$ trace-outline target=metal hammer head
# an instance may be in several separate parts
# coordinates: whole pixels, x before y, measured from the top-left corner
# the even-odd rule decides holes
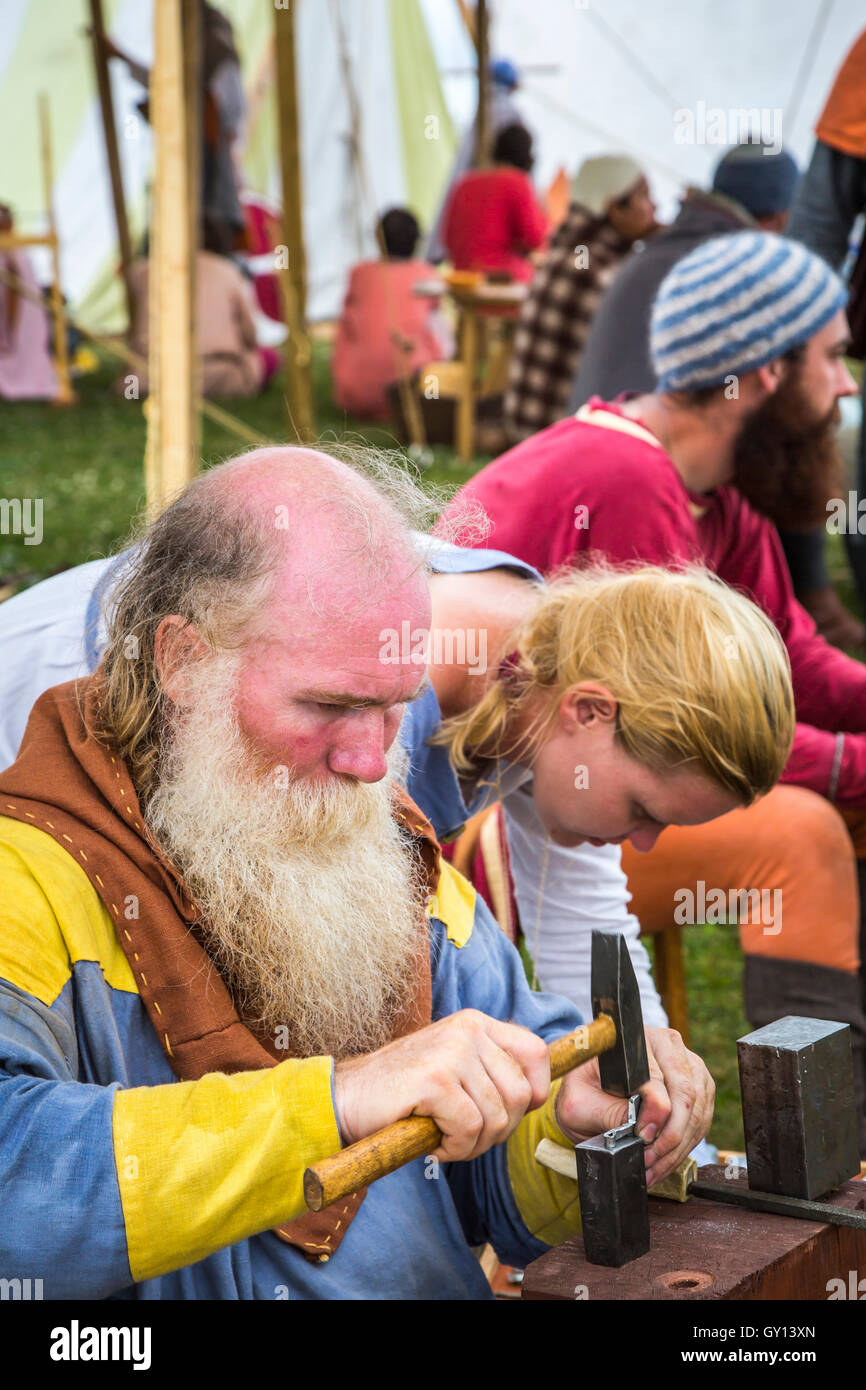
[[[619,932],[592,931],[591,983],[593,1017],[604,1011],[614,1019],[617,1038],[614,1048],[598,1056],[602,1088],[610,1094],[626,1097],[632,1096],[650,1079],[639,990],[626,942]]]

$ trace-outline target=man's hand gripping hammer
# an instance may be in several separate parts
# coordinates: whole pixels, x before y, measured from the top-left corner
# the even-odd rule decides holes
[[[552,1081],[595,1057],[601,1058],[603,1088],[616,1095],[630,1095],[649,1077],[638,990],[628,954],[619,936],[593,932],[593,1021],[549,1044]],[[317,1212],[413,1160],[434,1151],[442,1141],[442,1133],[432,1119],[412,1115],[362,1139],[332,1157],[319,1162],[307,1169],[304,1176],[304,1195],[309,1209]],[[596,937],[614,942],[614,949],[596,955]],[[623,945],[622,953],[616,949],[617,942]]]

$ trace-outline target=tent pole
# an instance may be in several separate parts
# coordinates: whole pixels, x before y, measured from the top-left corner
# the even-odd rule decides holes
[[[49,103],[47,93],[41,92],[38,99],[42,163],[45,201],[49,226],[47,241],[50,247],[52,263],[52,283],[50,289],[50,303],[54,324],[55,357],[58,380],[58,403],[66,405],[76,403],[76,396],[71,384],[66,328],[64,319],[59,257],[59,244],[54,213],[53,192],[53,165]]]
[[[294,4],[287,8],[274,7],[276,69],[282,196],[282,233],[287,255],[282,256],[279,270],[288,334],[285,347],[290,429],[301,442],[312,440],[314,429],[311,370],[311,349],[306,326],[306,261],[303,237],[302,192],[295,51]]]
[[[198,133],[199,85],[197,74],[198,30],[198,0],[156,0],[154,7],[154,59],[150,89],[154,152],[153,212],[149,280],[149,361],[150,397],[145,408],[148,426],[145,462],[148,508],[154,515],[195,475],[198,465],[198,423],[194,319],[195,305],[195,249],[192,208],[200,153]]]
[[[482,167],[487,164],[489,155],[489,20],[487,0],[477,0],[476,15],[476,40],[478,83],[478,101],[476,131],[475,167]]]
[[[202,65],[203,61],[201,19],[201,5],[194,0],[182,0],[181,19],[181,37],[184,69],[183,74],[184,89],[183,94],[189,161],[187,171],[187,190],[190,248],[194,258],[203,243],[202,206],[201,194],[204,103],[202,89]],[[190,316],[190,331],[195,334],[194,314]],[[200,395],[200,380],[196,376],[196,396]]]
[[[260,108],[268,90],[272,86],[274,79],[274,37],[273,32],[266,41],[263,53],[247,91],[245,127],[248,131],[254,127]]]
[[[477,42],[475,22],[475,17],[466,0],[457,0],[457,4],[459,9],[465,26],[473,43],[477,48]]]
[[[104,41],[105,35],[102,0],[90,0],[92,50],[108,164],[113,205],[120,255],[128,322],[131,327],[133,317],[133,304],[129,272],[133,259],[120,162],[114,108]]]

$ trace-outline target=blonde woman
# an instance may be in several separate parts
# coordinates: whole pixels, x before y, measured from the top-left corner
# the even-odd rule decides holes
[[[543,987],[566,995],[586,1014],[589,1009],[589,937],[593,926],[622,931],[630,943],[648,1025],[666,1024],[629,900],[618,847],[628,839],[637,850],[649,850],[667,825],[697,825],[745,807],[776,785],[794,737],[794,709],[787,654],[776,629],[756,606],[703,569],[589,568],[541,585],[531,568],[499,552],[459,550],[441,544],[431,551],[433,610],[428,692],[407,710],[400,736],[410,755],[409,790],[447,840],[456,836],[469,816],[497,800],[502,804],[520,920]]]

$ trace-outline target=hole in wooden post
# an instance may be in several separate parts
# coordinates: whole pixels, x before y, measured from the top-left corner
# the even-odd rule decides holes
[[[704,1289],[711,1287],[714,1282],[714,1277],[706,1272],[690,1270],[674,1270],[660,1276],[653,1282],[665,1288],[682,1291]]]

